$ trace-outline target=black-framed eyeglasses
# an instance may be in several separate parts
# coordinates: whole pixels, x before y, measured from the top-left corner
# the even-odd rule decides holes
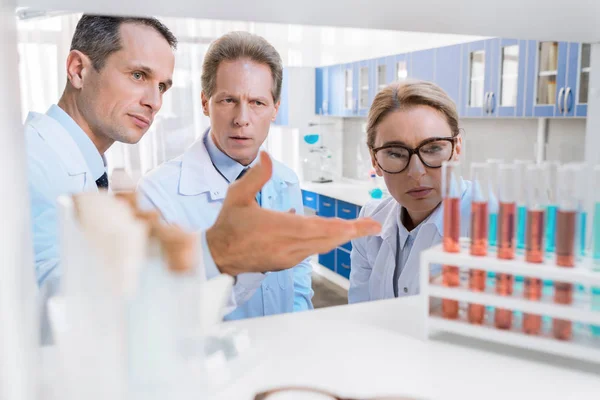
[[[266,391],[259,393],[254,397],[254,400],[303,400],[301,399],[312,400],[416,400],[416,399],[403,396],[387,396],[371,398],[367,399],[363,398],[359,399],[355,399],[344,397],[339,397],[331,393],[317,389],[302,387],[285,387]]]
[[[413,155],[416,154],[424,165],[429,168],[440,168],[443,162],[451,160],[453,154],[457,137],[436,137],[427,139],[413,149],[400,144],[390,143],[380,147],[371,150],[378,165],[384,171],[391,174],[397,174],[403,172],[408,166]]]

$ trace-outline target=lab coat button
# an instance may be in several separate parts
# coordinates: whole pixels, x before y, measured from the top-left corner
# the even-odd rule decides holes
[[[408,288],[406,287],[404,287],[404,293],[408,293]]]

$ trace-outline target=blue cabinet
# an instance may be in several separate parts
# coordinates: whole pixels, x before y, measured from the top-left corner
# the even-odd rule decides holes
[[[312,209],[316,211],[317,209],[317,194],[313,192],[302,190],[302,195],[303,205],[308,208]]]
[[[527,55],[528,63],[536,67],[527,70],[527,91],[526,116],[543,117],[585,117],[587,113],[587,98],[589,78],[589,46],[585,44],[561,42],[548,42],[528,41],[527,46],[528,51]]]
[[[391,79],[388,83],[404,81],[409,78],[415,78],[412,74],[413,69],[412,60],[412,56],[411,52],[406,54],[401,54],[391,57],[391,61],[394,63],[391,69],[392,75]]]
[[[336,251],[336,272],[340,275],[348,279],[350,278],[351,264],[350,253],[343,249],[339,248]]]
[[[583,117],[587,116],[587,103],[589,84],[590,62],[590,44],[568,43],[568,59],[566,75],[565,91],[563,97],[563,116],[568,117]]]
[[[457,106],[460,104],[460,93],[461,95],[460,81],[461,69],[462,45],[453,45],[435,49],[435,69],[434,73],[435,77],[434,81],[450,96]]]
[[[286,126],[289,124],[289,76],[287,68],[283,68],[283,72],[282,87],[280,99],[280,104],[278,112],[276,118],[274,122],[275,125]]]
[[[320,254],[318,258],[319,260],[319,264],[320,264],[329,269],[335,272],[336,270],[336,255],[337,249],[336,249],[324,254]]]
[[[590,46],[585,44],[561,42],[545,42],[498,38],[492,38],[468,43],[412,52],[316,69],[317,92],[315,99],[315,113],[351,117],[356,116],[365,117],[376,94],[388,84],[410,78],[434,82],[447,92],[456,104],[460,117],[585,117],[587,113],[587,103],[590,67]]]
[[[318,214],[319,216],[332,218],[336,216],[336,200],[327,196],[319,195],[318,198]]]
[[[435,49],[431,49],[427,50],[424,50],[411,53],[410,68],[410,72],[408,76],[413,79],[422,80],[432,82],[434,81],[435,57]]]
[[[320,115],[327,115],[330,113],[329,94],[329,67],[321,67],[315,69],[315,114]]]
[[[577,79],[575,101],[575,116],[580,117],[587,117],[587,108],[589,88],[590,65],[591,47],[589,44],[572,43],[570,46],[570,50],[572,49],[577,51]]]
[[[357,97],[356,97],[358,81],[358,72],[357,63],[348,63],[342,65],[343,85],[343,100],[342,115],[345,117],[350,117],[354,116],[357,110]]]
[[[528,68],[527,81],[528,88],[527,94],[526,116],[547,117],[564,116],[564,104],[567,81],[567,76],[569,44],[565,42],[547,42],[529,41],[527,51],[528,65],[534,68]]]
[[[356,115],[362,117],[366,117],[374,96],[372,89],[373,74],[372,72],[374,63],[370,59],[356,63],[356,74],[355,72],[356,82],[357,106]]]
[[[523,40],[505,39],[499,39],[499,46],[495,52],[494,57],[494,62],[492,70],[494,77],[493,87],[491,88],[492,96],[490,100],[490,105],[493,114],[502,117],[522,117],[524,114],[527,57],[527,41]]]
[[[343,116],[344,86],[344,77],[342,67],[341,65],[336,65],[328,68],[328,100],[330,109],[329,111],[329,115],[338,116]]]
[[[471,117],[482,117],[487,109],[488,94],[486,78],[489,79],[489,75],[488,71],[490,62],[488,54],[491,43],[485,40],[464,44],[463,47],[463,63],[466,67],[463,71],[463,91],[462,100],[463,104],[461,108],[462,112],[462,116]]]
[[[358,215],[358,206],[357,206],[353,204],[338,200],[337,205],[337,215],[339,218],[348,219],[356,219]]]

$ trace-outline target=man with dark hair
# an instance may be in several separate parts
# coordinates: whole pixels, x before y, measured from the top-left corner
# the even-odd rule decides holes
[[[43,302],[42,342],[50,341],[44,301],[58,290],[61,276],[57,219],[57,197],[64,195],[109,188],[103,155],[114,142],[137,143],[149,128],[162,103],[162,97],[172,84],[176,39],[166,27],[154,18],[128,18],[84,15],[78,23],[66,64],[67,84],[59,103],[50,107],[46,114],[30,113],[25,124],[27,146],[36,274]],[[260,164],[230,188],[218,218],[209,230],[200,232],[202,247],[201,269],[206,264],[232,276],[247,272],[261,272],[291,268],[310,254],[325,252],[351,239],[378,231],[379,225],[369,221],[341,221],[304,217],[264,210],[255,205],[254,196],[269,179],[272,172],[271,160],[263,155]]]

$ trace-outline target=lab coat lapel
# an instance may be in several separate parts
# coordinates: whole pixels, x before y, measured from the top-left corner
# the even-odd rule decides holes
[[[26,123],[33,127],[37,133],[41,136],[52,150],[56,153],[66,169],[69,176],[75,177],[84,174],[84,191],[98,191],[96,183],[85,159],[79,148],[71,136],[63,127],[59,122],[44,114],[34,113],[30,113],[27,118]]]

